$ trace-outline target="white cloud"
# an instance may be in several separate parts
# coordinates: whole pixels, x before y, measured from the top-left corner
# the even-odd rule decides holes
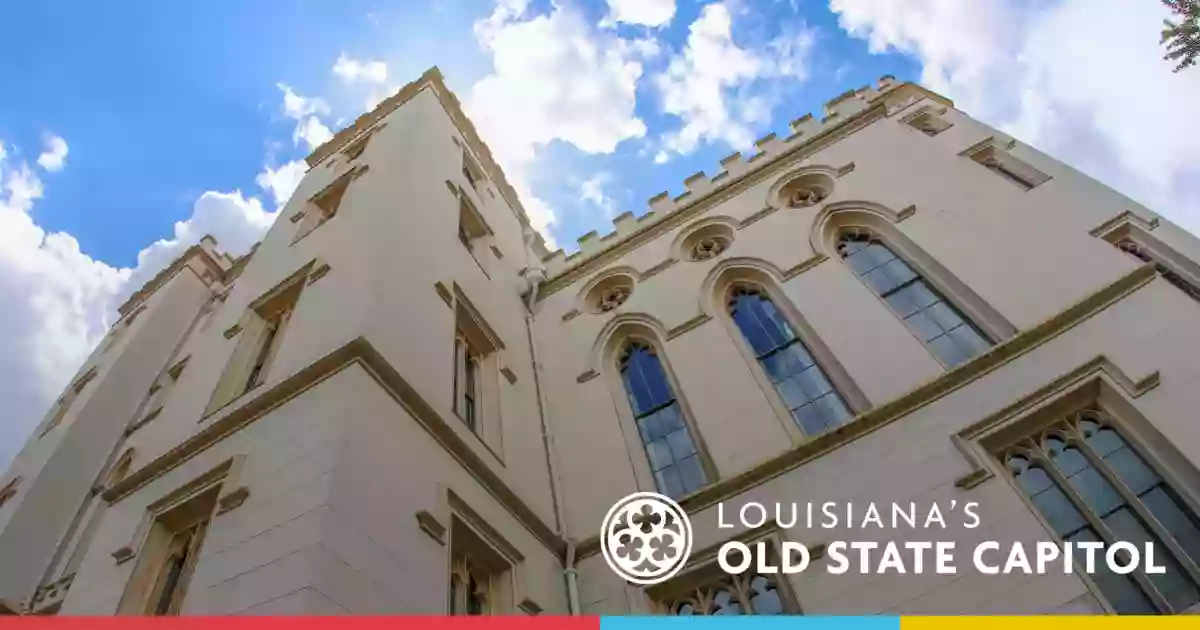
[[[610,10],[609,21],[653,27],[665,26],[670,22],[676,11],[675,0],[606,0]]]
[[[333,132],[327,127],[315,116],[309,116],[299,121],[293,133],[293,142],[298,146],[302,141],[310,151],[329,140],[333,138]]]
[[[520,195],[535,227],[549,239],[547,228],[555,219],[548,206],[531,195],[527,181],[538,149],[558,140],[569,144],[586,153],[612,153],[622,140],[644,136],[647,127],[634,111],[636,86],[643,70],[640,60],[647,51],[647,45],[630,42],[591,26],[580,13],[568,6],[554,6],[549,14],[526,15],[527,3],[523,0],[501,0],[489,17],[475,23],[476,38],[493,59],[493,72],[474,84],[464,106]]]
[[[599,172],[585,180],[580,187],[580,201],[594,206],[599,209],[610,219],[616,216],[618,207],[616,201],[604,191],[614,182],[613,174],[606,172]]]
[[[303,142],[310,151],[316,148],[333,137],[333,132],[320,121],[319,116],[329,116],[330,108],[327,102],[320,98],[310,98],[299,95],[289,86],[279,82],[277,86],[284,94],[283,111],[284,115],[297,121],[293,136],[293,142],[298,146]]]
[[[205,235],[211,235],[216,239],[221,250],[236,255],[247,252],[254,243],[259,241],[276,218],[276,213],[265,211],[260,201],[254,197],[246,198],[238,189],[230,192],[205,191],[194,204],[191,215],[187,220],[174,223],[172,238],[159,240],[138,252],[136,269],[130,270],[129,282],[122,288],[120,299],[138,288]]]
[[[361,61],[348,57],[343,52],[339,57],[333,69],[334,73],[348,83],[361,81],[371,83],[382,84],[387,81],[388,68],[386,62],[375,60]]]
[[[794,84],[807,78],[807,59],[814,41],[814,34],[805,27],[785,28],[778,37],[762,45],[753,47],[741,46],[733,38],[733,11],[727,3],[715,3],[704,6],[700,15],[690,26],[687,46],[672,58],[666,70],[653,79],[662,97],[664,111],[681,119],[683,127],[665,135],[662,140],[663,148],[656,157],[655,162],[667,161],[670,153],[689,154],[703,141],[723,141],[738,149],[748,147],[753,141],[753,126],[768,123],[774,99],[770,85],[763,85],[764,80],[785,81]]]
[[[1200,99],[1200,73],[1172,73],[1170,64],[1162,60],[1158,34],[1167,11],[1157,3],[1133,3],[1122,0],[1063,0],[1048,6],[1010,0],[989,2],[952,0],[831,0],[843,28],[867,40],[874,51],[898,50],[916,56],[923,64],[921,82],[951,98],[967,113],[998,127],[1134,197],[1196,233],[1200,231],[1200,119],[1187,113]]]
[[[306,162],[301,159],[289,162],[274,169],[268,166],[256,178],[256,183],[265,190],[271,193],[277,207],[282,207],[287,201],[298,186],[308,169]]]
[[[295,93],[290,86],[282,83],[277,83],[277,87],[284,93],[284,112],[287,117],[299,120],[310,115],[329,115],[330,111],[328,103],[320,98],[309,98],[301,96]]]
[[[68,153],[68,146],[66,142],[62,137],[48,133],[44,138],[45,149],[43,153],[38,157],[37,161],[40,166],[50,172],[56,172],[60,170],[64,167],[66,158]]]
[[[35,222],[31,214],[37,200],[43,196],[44,185],[27,163],[10,160],[0,143],[0,241],[0,400],[4,400],[4,413],[0,420],[0,470],[4,469],[73,374],[116,319],[115,309],[124,299],[207,233],[216,237],[222,250],[238,256],[260,239],[277,215],[264,210],[258,199],[234,192],[206,192],[195,202],[189,219],[175,223],[172,238],[159,240],[139,252],[135,268],[117,268],[83,254],[75,237],[65,232],[49,233]]]
[[[265,210],[259,199],[236,190],[230,192],[206,191],[195,201],[189,218],[174,224],[171,236],[154,242],[139,252],[134,268],[115,268],[81,252],[77,240],[67,232],[49,233],[35,222],[31,211],[44,192],[43,183],[26,162],[10,159],[8,147],[0,140],[0,400],[4,401],[4,415],[0,417],[0,470],[4,469],[53,401],[116,318],[115,310],[128,296],[205,235],[213,235],[222,251],[239,256],[262,238],[279,213]],[[323,99],[302,97],[282,83],[284,114],[298,123],[295,137],[313,146],[327,139],[328,131],[317,118],[331,111]],[[273,168],[265,167],[255,180],[281,208],[301,181],[307,166],[302,159]],[[46,136],[46,149],[37,160],[46,171],[57,171],[65,165],[66,143],[56,136]]]
[[[65,234],[48,234],[31,219],[30,211],[43,192],[43,185],[27,163],[9,161],[6,153],[0,157],[0,269],[0,400],[4,401],[4,416],[0,421],[0,469],[11,458],[94,343],[103,335],[108,323],[107,300],[122,284],[129,274],[83,255],[74,238]]]

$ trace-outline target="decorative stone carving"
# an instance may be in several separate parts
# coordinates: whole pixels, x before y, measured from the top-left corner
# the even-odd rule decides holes
[[[788,206],[794,208],[809,207],[819,203],[829,196],[829,192],[817,187],[811,187],[809,188],[798,188],[792,192],[788,200]]]
[[[627,287],[621,286],[617,286],[603,290],[600,294],[598,304],[599,310],[603,312],[607,312],[615,309],[622,305],[628,298],[631,292]]]
[[[768,199],[769,204],[778,208],[803,208],[817,205],[828,199],[835,190],[835,176],[841,176],[841,170],[825,167],[807,167],[807,168],[785,180],[782,186],[777,185],[773,197]]]
[[[53,582],[40,586],[36,591],[28,607],[29,612],[33,614],[41,614],[52,613],[60,606],[75,577],[73,572]]]
[[[719,236],[710,236],[698,240],[692,248],[691,253],[692,259],[696,261],[708,260],[717,256],[721,253],[726,250],[729,244],[727,239]]]

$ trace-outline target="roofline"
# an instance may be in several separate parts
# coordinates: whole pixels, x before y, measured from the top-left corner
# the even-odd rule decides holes
[[[219,278],[223,279],[226,271],[210,251],[202,245],[209,240],[215,248],[217,241],[210,235],[206,235],[196,244],[188,248],[126,299],[116,310],[123,318],[157,291],[165,283],[186,265],[187,261],[197,254],[201,254],[205,264],[213,270]]]
[[[386,116],[412,99],[426,88],[432,89],[445,110],[463,136],[468,145],[496,185],[502,196],[517,216],[522,226],[533,228],[516,191],[511,185],[487,145],[478,134],[474,125],[464,112],[457,97],[446,85],[442,74],[437,66],[432,66],[419,77],[402,87],[390,97],[382,101],[372,110],[360,116],[349,126],[337,132],[332,138],[316,148],[305,160],[311,169],[318,165],[365,132]],[[540,257],[549,253],[544,237],[534,229],[537,236],[535,247],[541,247],[536,253]]]

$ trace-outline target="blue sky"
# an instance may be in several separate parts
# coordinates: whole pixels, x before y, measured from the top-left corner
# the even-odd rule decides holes
[[[588,230],[607,232],[616,213],[645,211],[647,199],[663,190],[680,193],[683,179],[698,170],[716,173],[719,159],[808,112],[820,114],[822,102],[887,74],[921,83],[954,99],[960,108],[1089,173],[1194,231],[1200,223],[1200,121],[1163,113],[1164,103],[1200,103],[1200,69],[1174,74],[1161,58],[1157,32],[1165,11],[1152,0],[434,0],[256,1],[69,3],[50,1],[10,3],[0,26],[0,393],[0,464],[7,460],[112,321],[115,305],[206,231],[237,254],[261,236],[302,173],[301,159],[319,142],[432,65],[439,66],[547,236],[569,251]]]

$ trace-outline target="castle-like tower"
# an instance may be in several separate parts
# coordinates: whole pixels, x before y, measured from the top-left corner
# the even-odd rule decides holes
[[[678,192],[657,195],[644,215],[621,214],[611,235],[588,234],[574,255],[546,251],[504,175],[434,68],[311,154],[310,170],[262,242],[248,255],[232,260],[209,238],[189,250],[120,307],[121,317],[0,479],[0,596],[8,610],[26,614],[554,614],[1184,612],[1200,604],[1200,369],[1200,241],[1133,201],[958,111],[942,96],[890,78],[833,99],[820,117],[800,117],[786,134],[759,139],[754,155],[731,154],[714,177],[698,172]],[[985,540],[1153,541],[1169,571],[1162,575],[982,575],[962,565],[956,575],[723,574],[714,568],[714,550],[724,541],[801,542],[818,551],[829,540],[954,540],[962,550]],[[673,495],[691,516],[695,539],[691,562],[671,581],[646,589],[618,578],[599,554],[599,523],[616,500],[639,489]],[[978,505],[979,528],[947,514],[948,529],[886,531],[779,524],[718,528],[717,508],[750,502]]]

